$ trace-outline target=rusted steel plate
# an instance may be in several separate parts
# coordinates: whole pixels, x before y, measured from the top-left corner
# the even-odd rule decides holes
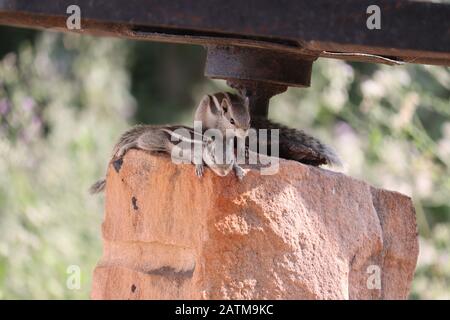
[[[198,0],[194,1],[172,0],[57,0],[41,0],[37,1],[23,0],[0,0],[0,24],[34,27],[53,28],[62,31],[69,31],[64,27],[67,16],[66,10],[69,5],[77,5],[81,8],[82,28],[79,32],[149,40],[210,45],[233,45],[237,43],[243,46],[350,60],[391,63],[379,55],[385,57],[408,62],[450,65],[450,4],[440,3],[428,3],[404,0],[283,0],[279,1],[267,0]],[[367,15],[366,10],[369,5],[378,5],[381,10],[381,30],[369,30],[366,26]]]

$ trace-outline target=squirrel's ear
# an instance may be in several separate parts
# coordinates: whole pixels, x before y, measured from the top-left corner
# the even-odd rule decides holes
[[[227,100],[228,99],[223,99],[221,104],[222,112],[225,113],[228,111],[228,107],[229,107]]]
[[[244,106],[247,108],[249,108],[249,98],[247,95],[244,99]]]
[[[202,106],[208,106],[210,103],[210,97],[209,95],[205,95],[200,102],[198,108],[200,108]]]
[[[197,119],[198,120],[203,118],[204,113],[212,112],[214,115],[216,107],[215,109],[213,104],[212,106],[211,103],[211,98],[209,95],[205,95],[201,100],[195,112],[195,119]]]

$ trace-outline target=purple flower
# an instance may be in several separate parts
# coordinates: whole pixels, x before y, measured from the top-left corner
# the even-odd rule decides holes
[[[11,106],[9,102],[5,97],[4,99],[0,100],[0,115],[5,115],[10,112]]]
[[[26,97],[22,103],[23,108],[27,111],[31,111],[35,106],[35,101],[30,97]]]

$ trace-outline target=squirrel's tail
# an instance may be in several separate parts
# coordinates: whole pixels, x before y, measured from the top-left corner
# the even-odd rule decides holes
[[[300,155],[300,158],[304,157],[302,162],[308,163],[318,165],[323,164],[338,167],[342,167],[342,161],[333,148],[301,130],[281,127],[280,130],[280,134],[284,135],[285,139],[282,139],[282,143],[289,148],[290,152],[289,154],[296,160],[297,156]],[[303,146],[307,148],[299,147]]]
[[[320,146],[319,149],[325,158],[328,165],[334,166],[337,167],[342,167],[343,165],[341,160],[333,148],[320,142],[319,143]]]
[[[279,147],[280,157],[316,166],[325,164],[339,167],[342,166],[342,162],[334,149],[325,144],[301,130],[296,129],[285,126],[261,117],[255,117],[252,121],[252,127],[258,129],[279,129]]]
[[[97,194],[104,191],[106,184],[106,179],[101,179],[94,183],[89,189],[89,193],[92,194]]]

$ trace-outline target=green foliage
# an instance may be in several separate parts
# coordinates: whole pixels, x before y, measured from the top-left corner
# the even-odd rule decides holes
[[[62,37],[49,33],[41,36],[35,46],[25,45],[18,52],[6,55],[0,63],[0,182],[0,298],[87,298],[90,290],[90,281],[94,265],[101,255],[100,228],[102,210],[101,199],[88,196],[87,189],[92,182],[103,175],[111,148],[119,133],[127,127],[126,120],[132,113],[135,103],[130,94],[129,76],[125,67],[127,49],[123,41],[73,36]],[[81,290],[70,290],[66,287],[67,269],[71,264],[81,267]]]
[[[0,52],[9,52],[0,59],[0,298],[88,298],[93,267],[101,255],[100,229],[102,209],[102,197],[89,197],[86,191],[90,184],[103,175],[113,143],[130,122],[165,123],[189,123],[193,109],[203,93],[226,89],[224,82],[202,79],[202,54],[198,48],[49,33],[39,33],[34,41],[35,35],[25,35],[28,40],[0,45]],[[421,254],[410,298],[450,298],[450,268],[448,254],[450,247],[450,206],[447,199],[450,192],[450,73],[448,68],[410,65],[391,67],[322,59],[315,63],[311,89],[293,89],[273,99],[270,116],[283,123],[306,130],[334,146],[346,164],[344,171],[351,176],[368,181],[377,186],[405,193],[413,198],[416,207],[421,240]],[[71,264],[81,267],[81,290],[69,290],[66,285],[67,269]]]

